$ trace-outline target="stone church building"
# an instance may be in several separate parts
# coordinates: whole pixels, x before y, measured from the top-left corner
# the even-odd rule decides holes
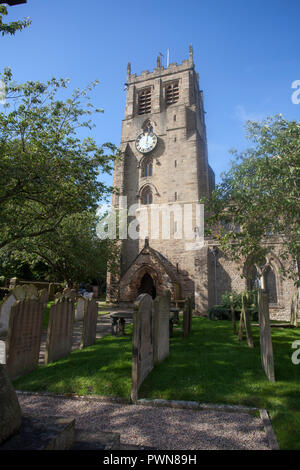
[[[195,296],[195,314],[205,315],[209,307],[219,303],[224,292],[234,290],[238,292],[252,286],[257,276],[256,267],[243,260],[238,262],[230,260],[219,249],[216,240],[204,238],[204,243],[193,245],[190,238],[186,239],[182,226],[186,207],[191,208],[191,231],[196,241],[197,225],[195,211],[200,199],[209,196],[215,185],[215,176],[208,159],[203,92],[199,88],[199,77],[194,66],[192,45],[190,46],[188,59],[179,64],[173,63],[164,68],[158,56],[156,67],[152,72],[144,71],[139,75],[132,74],[130,63],[127,68],[125,117],[122,122],[121,145],[122,158],[116,162],[114,170],[114,186],[119,192],[113,196],[113,206],[120,209],[125,200],[129,211],[128,224],[133,223],[140,210],[150,208],[163,208],[159,216],[159,227],[155,234],[148,214],[148,231],[137,230],[137,236],[120,239],[120,268],[118,274],[107,273],[107,300],[116,302],[132,304],[140,293],[146,292],[154,297],[167,288],[171,290],[173,300],[185,299],[189,295]],[[288,319],[294,282],[280,277],[280,262],[274,250],[267,256],[265,270],[261,280],[269,294],[271,318]],[[163,236],[162,224],[168,225],[170,233],[168,237]],[[175,213],[182,208],[182,218]]]

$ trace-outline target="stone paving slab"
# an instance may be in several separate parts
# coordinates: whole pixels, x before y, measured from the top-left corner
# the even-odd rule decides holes
[[[25,394],[19,393],[18,397],[22,410],[41,416],[47,416],[50,412],[53,416],[60,415],[76,418],[76,427],[91,433],[104,432],[120,433],[121,439],[121,449],[131,448],[165,450],[271,450],[261,417],[244,412],[230,412],[218,410],[202,410],[173,408],[173,407],[134,405],[109,401],[81,399],[60,398],[27,393]]]

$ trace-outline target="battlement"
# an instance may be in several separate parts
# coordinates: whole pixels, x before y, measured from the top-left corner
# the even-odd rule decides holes
[[[127,70],[127,85],[133,84],[147,80],[151,80],[156,78],[165,76],[176,73],[182,72],[190,69],[194,69],[193,54],[193,49],[191,44],[189,47],[189,59],[183,60],[181,64],[174,62],[165,67],[161,65],[161,61],[159,55],[157,58],[157,65],[155,69],[151,72],[147,70],[142,71],[140,75],[135,74],[131,74],[131,65],[132,64],[128,63]]]

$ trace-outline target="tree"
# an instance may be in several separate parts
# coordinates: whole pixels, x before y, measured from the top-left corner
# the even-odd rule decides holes
[[[13,273],[22,265],[29,266],[34,273],[39,265],[44,266],[44,273],[49,280],[61,280],[69,283],[87,281],[96,282],[101,286],[105,283],[107,266],[108,264],[112,270],[117,260],[117,249],[114,240],[101,240],[97,237],[96,230],[98,220],[94,212],[83,212],[67,216],[53,232],[46,233],[34,239],[23,239],[18,242],[15,249],[3,249],[0,253],[0,263]]]
[[[300,122],[286,120],[280,115],[266,119],[261,122],[247,122],[248,137],[255,145],[241,154],[233,152],[236,158],[230,170],[224,174],[222,180],[213,193],[211,200],[207,201],[207,224],[211,233],[215,233],[220,242],[220,247],[236,259],[242,256],[260,262],[273,243],[280,241],[280,248],[279,257],[283,260],[292,259],[290,266],[282,273],[291,276],[295,279],[299,279],[300,263],[300,216],[299,212],[300,190]]]
[[[103,111],[94,108],[90,101],[89,93],[98,82],[93,83],[84,90],[75,90],[71,97],[64,100],[56,98],[67,86],[68,80],[53,78],[45,84],[31,81],[21,85],[13,82],[11,71],[6,69],[3,76],[7,93],[7,103],[0,114],[0,250],[9,247],[11,250],[18,247],[17,243],[23,240],[35,239],[54,232],[61,226],[64,220],[72,215],[87,212],[95,212],[100,200],[104,200],[111,192],[112,188],[99,180],[100,173],[110,173],[116,156],[116,148],[113,144],[107,143],[100,146],[91,138],[80,140],[77,133],[80,128],[92,128],[90,116],[95,112]]]
[[[13,35],[14,35],[16,31],[22,30],[27,27],[31,24],[31,20],[29,18],[25,18],[24,20],[7,23],[3,23],[3,16],[5,16],[8,14],[6,6],[2,5],[0,5],[0,31],[2,35],[3,36],[8,34]]]

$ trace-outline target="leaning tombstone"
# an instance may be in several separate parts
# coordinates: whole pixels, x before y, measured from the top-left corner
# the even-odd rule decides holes
[[[86,298],[80,296],[77,300],[77,305],[75,311],[75,322],[80,321],[84,320],[84,316],[87,304],[87,299],[84,299]]]
[[[72,337],[74,313],[74,301],[63,296],[61,298],[57,299],[50,309],[46,343],[45,360],[45,364],[48,364],[59,359],[67,356],[71,353],[72,347]]]
[[[0,303],[0,336],[6,336],[8,332],[9,323],[11,311],[12,306],[16,304],[17,300],[14,294],[12,293],[11,293],[3,299]]]
[[[14,434],[18,431],[21,425],[21,412],[17,396],[10,381],[3,365],[0,364],[0,444],[5,441]]]
[[[41,299],[30,299],[19,301],[12,306],[8,332],[6,343],[7,349],[6,356],[6,365],[8,374],[11,380],[13,380],[34,370],[38,365],[41,340],[44,308]]]
[[[170,306],[171,294],[169,290],[165,290],[161,296],[156,297],[153,303],[154,309],[154,331],[153,337],[154,359],[154,364],[162,362],[169,354],[169,332],[170,310]]]
[[[153,368],[153,302],[151,296],[148,294],[141,294],[137,299],[134,305],[133,324],[134,322],[133,331],[132,367],[132,380],[131,399],[135,402],[138,398],[138,391],[142,383]]]
[[[96,333],[98,313],[98,305],[95,299],[93,298],[91,299],[86,299],[85,301],[87,305],[86,306],[83,322],[83,329],[81,342],[80,349],[93,345],[96,341]]]
[[[30,411],[21,413],[19,402],[10,380],[4,367],[0,364],[0,451],[5,450],[68,450],[73,447],[75,432],[75,418],[69,418],[46,416],[39,416],[33,415]]]
[[[269,295],[265,292],[259,289],[258,294],[258,306],[259,316],[260,338],[261,356],[262,366],[269,380],[270,381],[274,382],[275,380],[274,366],[273,349],[271,333],[269,313],[268,296]]]

